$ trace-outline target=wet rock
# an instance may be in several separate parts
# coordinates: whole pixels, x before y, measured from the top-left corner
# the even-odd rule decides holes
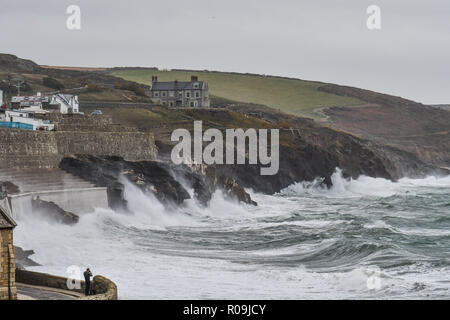
[[[79,220],[79,216],[73,213],[64,210],[53,202],[46,201],[42,200],[37,197],[36,199],[32,199],[31,203],[32,205],[33,214],[39,214],[44,215],[51,218],[53,221],[65,224],[76,224]]]
[[[3,181],[5,182],[0,182],[0,193],[4,194],[3,193],[11,195],[14,194],[18,194],[20,191],[19,187],[13,183],[9,181]],[[1,195],[0,198],[2,198]]]
[[[253,201],[250,196],[235,180],[230,178],[226,178],[223,184],[223,190],[226,197],[230,199],[235,200],[256,206],[257,206],[257,202]]]
[[[151,193],[164,204],[180,204],[185,200],[190,198],[189,194],[179,182],[174,179],[170,173],[169,168],[163,163],[155,161],[143,161],[137,162],[127,161],[119,157],[99,157],[79,155],[72,158],[64,158],[60,164],[60,168],[72,174],[80,177],[100,187],[107,187],[108,198],[109,206],[114,209],[123,209],[127,208],[127,203],[124,197],[124,187],[120,179],[125,178],[139,188],[145,193]]]
[[[240,186],[236,179],[221,173],[216,166],[198,165],[172,165],[171,169],[175,176],[187,183],[194,191],[194,197],[202,206],[207,206],[212,197],[213,193],[217,190],[221,190],[227,198],[237,201],[253,205],[257,205],[257,203],[251,199],[251,196],[246,192],[244,188]]]
[[[22,269],[26,267],[39,266],[41,265],[31,259],[29,257],[34,254],[34,250],[24,250],[20,247],[16,246],[14,246],[15,257],[16,267]]]

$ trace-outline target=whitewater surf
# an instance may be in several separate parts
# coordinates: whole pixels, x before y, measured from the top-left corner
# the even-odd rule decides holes
[[[18,226],[15,231],[15,244],[25,249],[32,249],[36,252],[31,258],[42,265],[28,269],[66,276],[68,266],[90,267],[94,274],[103,274],[118,284],[120,299],[291,299],[446,298],[450,298],[450,177],[429,177],[422,179],[402,179],[397,182],[363,176],[353,180],[345,180],[338,168],[332,177],[333,186],[330,190],[321,186],[318,181],[297,183],[274,195],[266,195],[249,192],[258,203],[258,207],[243,205],[225,200],[220,192],[215,193],[208,207],[198,206],[193,199],[186,202],[185,206],[175,209],[167,209],[154,198],[127,183],[125,195],[132,213],[124,214],[102,209],[82,216],[79,223],[73,226],[62,225],[23,213],[18,216]]]

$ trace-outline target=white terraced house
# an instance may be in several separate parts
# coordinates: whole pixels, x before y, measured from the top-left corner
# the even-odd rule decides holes
[[[79,107],[78,96],[67,94],[54,94],[56,95],[52,95],[51,100],[49,104],[52,105],[59,105],[59,109],[60,113],[64,114],[73,113],[79,113]]]

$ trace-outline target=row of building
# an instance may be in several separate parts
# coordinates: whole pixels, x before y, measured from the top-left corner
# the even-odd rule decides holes
[[[57,112],[64,114],[79,114],[79,106],[78,97],[74,95],[64,94],[42,95],[38,93],[34,96],[13,96],[8,104],[3,98],[3,93],[0,89],[0,127],[15,128],[31,130],[45,130],[49,131],[54,130],[54,125],[49,120],[45,120],[39,115],[45,115],[46,113]]]
[[[64,114],[80,114],[78,96],[74,95],[58,93],[59,94],[45,95],[38,93],[34,96],[13,96],[7,104],[3,97],[3,93],[0,89],[0,127],[16,128],[32,130],[54,130],[54,125],[47,120],[42,119],[39,115],[54,112],[58,112]],[[169,107],[180,107],[195,108],[202,107],[206,108],[210,107],[208,84],[204,81],[199,81],[197,76],[192,76],[190,81],[181,81],[159,82],[157,76],[153,76],[150,92],[150,96],[153,103],[160,104]]]

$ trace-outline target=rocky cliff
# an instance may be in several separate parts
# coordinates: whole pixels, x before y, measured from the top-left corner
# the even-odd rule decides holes
[[[127,202],[124,198],[124,179],[135,185],[145,193],[152,194],[161,202],[167,205],[180,205],[187,199],[191,198],[184,185],[193,189],[195,198],[201,205],[206,205],[214,192],[219,189],[224,191],[225,196],[231,199],[255,205],[250,196],[242,187],[238,185],[235,179],[221,175],[214,175],[209,171],[202,171],[202,166],[175,166],[167,162],[155,161],[127,161],[119,157],[99,157],[82,155],[65,158],[60,162],[60,168],[95,184],[100,187],[107,187],[108,199],[110,208],[127,211]]]

